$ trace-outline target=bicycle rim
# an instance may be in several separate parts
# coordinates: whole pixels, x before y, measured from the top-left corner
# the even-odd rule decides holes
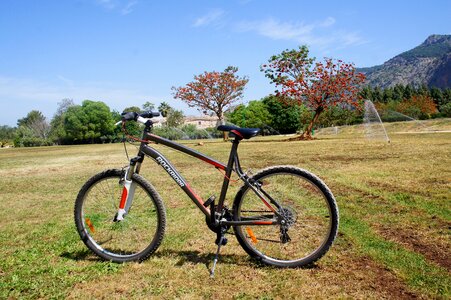
[[[286,267],[293,267],[305,265],[315,261],[327,251],[336,235],[337,225],[337,212],[333,197],[322,182],[318,183],[319,179],[315,178],[309,178],[295,169],[295,171],[282,171],[278,170],[270,171],[262,176],[256,176],[262,185],[262,189],[282,206],[276,211],[283,216],[287,224],[283,226],[279,224],[275,225],[263,225],[241,226],[236,227],[238,239],[245,250],[253,256],[260,259],[269,264]],[[264,205],[260,198],[247,188],[243,193],[236,210],[238,220],[251,219],[266,220],[277,219],[276,215]],[[314,176],[309,173],[306,175]]]
[[[125,217],[123,221],[115,221],[115,218],[121,198],[123,186],[120,182],[120,175],[112,175],[112,176],[100,179],[89,188],[84,195],[81,214],[83,227],[89,242],[92,246],[92,250],[104,258],[116,261],[124,261],[138,259],[145,255],[146,251],[157,237],[159,220],[158,212],[155,204],[150,194],[140,182],[134,181],[136,188],[132,206]]]

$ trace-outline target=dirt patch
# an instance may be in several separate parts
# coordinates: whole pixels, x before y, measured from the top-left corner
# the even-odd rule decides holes
[[[423,237],[412,228],[401,228],[403,229],[380,226],[375,229],[379,234],[388,240],[398,243],[410,250],[417,252],[421,254],[427,259],[445,268],[449,271],[451,271],[451,257],[449,251],[449,245],[443,245],[435,240],[433,244],[425,241]]]
[[[389,269],[367,256],[361,256],[355,253],[353,245],[349,242],[343,234],[339,234],[340,244],[341,251],[337,252],[338,255],[333,264],[328,264],[312,270],[313,275],[319,280],[321,286],[325,285],[328,286],[338,285],[346,291],[345,294],[355,299],[418,299],[424,296],[411,291],[407,285]],[[335,294],[330,297],[334,298]]]
[[[328,286],[328,298],[365,299],[418,299],[424,296],[413,291],[393,272],[389,269],[373,260],[368,256],[362,256],[356,253],[353,244],[346,240],[345,236],[341,235],[339,246],[340,250],[335,252],[336,255],[333,260],[326,263],[319,263],[316,268],[310,270],[310,275],[315,281],[318,286]]]
[[[383,196],[368,192],[354,187],[341,184],[336,184],[332,182],[329,185],[329,186],[335,195],[339,195],[343,197],[348,197],[354,195],[359,197],[360,198],[373,201],[377,201],[376,203],[389,205],[387,204],[391,203],[383,197]]]
[[[418,299],[419,297],[415,294],[409,291],[406,285],[401,281],[393,274],[386,268],[378,264],[371,259],[367,257],[361,257],[355,259],[349,266],[348,272],[355,272],[356,269],[361,270],[365,270],[370,280],[369,280],[368,284],[370,288],[381,291],[388,296],[397,299]]]

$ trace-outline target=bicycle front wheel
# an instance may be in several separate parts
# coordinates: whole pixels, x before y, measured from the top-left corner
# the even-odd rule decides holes
[[[136,187],[133,199],[132,205],[122,221],[118,221],[116,217],[123,190],[123,171],[115,169],[105,171],[90,178],[81,189],[76,200],[74,212],[76,227],[81,238],[88,248],[103,259],[116,262],[139,261],[146,259],[157,249],[163,238],[166,219],[165,210],[160,197],[153,187],[144,178],[137,174],[132,175],[132,184]]]
[[[279,166],[265,169],[257,174],[252,178],[260,185],[261,193],[266,194],[265,199],[270,197],[278,204],[270,204],[275,208],[275,212],[268,208],[256,194],[247,186],[242,187],[235,198],[233,211],[235,221],[254,220],[260,224],[236,226],[234,228],[237,239],[245,251],[254,258],[264,263],[279,267],[298,267],[311,264],[323,256],[328,250],[336,237],[338,226],[338,210],[335,199],[326,185],[317,177],[311,173],[299,168],[288,166]],[[271,223],[273,225],[260,225]],[[273,224],[276,219],[277,224]]]

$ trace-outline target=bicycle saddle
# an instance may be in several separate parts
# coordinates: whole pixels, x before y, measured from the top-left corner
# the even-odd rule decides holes
[[[234,126],[225,125],[221,125],[217,127],[218,130],[223,131],[229,131],[233,133],[241,139],[250,139],[250,138],[255,136],[260,132],[260,128],[242,128]]]

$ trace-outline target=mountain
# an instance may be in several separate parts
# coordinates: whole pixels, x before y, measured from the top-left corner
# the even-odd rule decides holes
[[[451,88],[451,35],[431,35],[420,45],[410,50],[398,55],[381,65],[367,68],[359,68],[358,71],[364,73],[367,78],[367,83],[372,86],[378,86],[382,88],[392,87],[398,84],[419,86],[425,84],[429,87]]]

